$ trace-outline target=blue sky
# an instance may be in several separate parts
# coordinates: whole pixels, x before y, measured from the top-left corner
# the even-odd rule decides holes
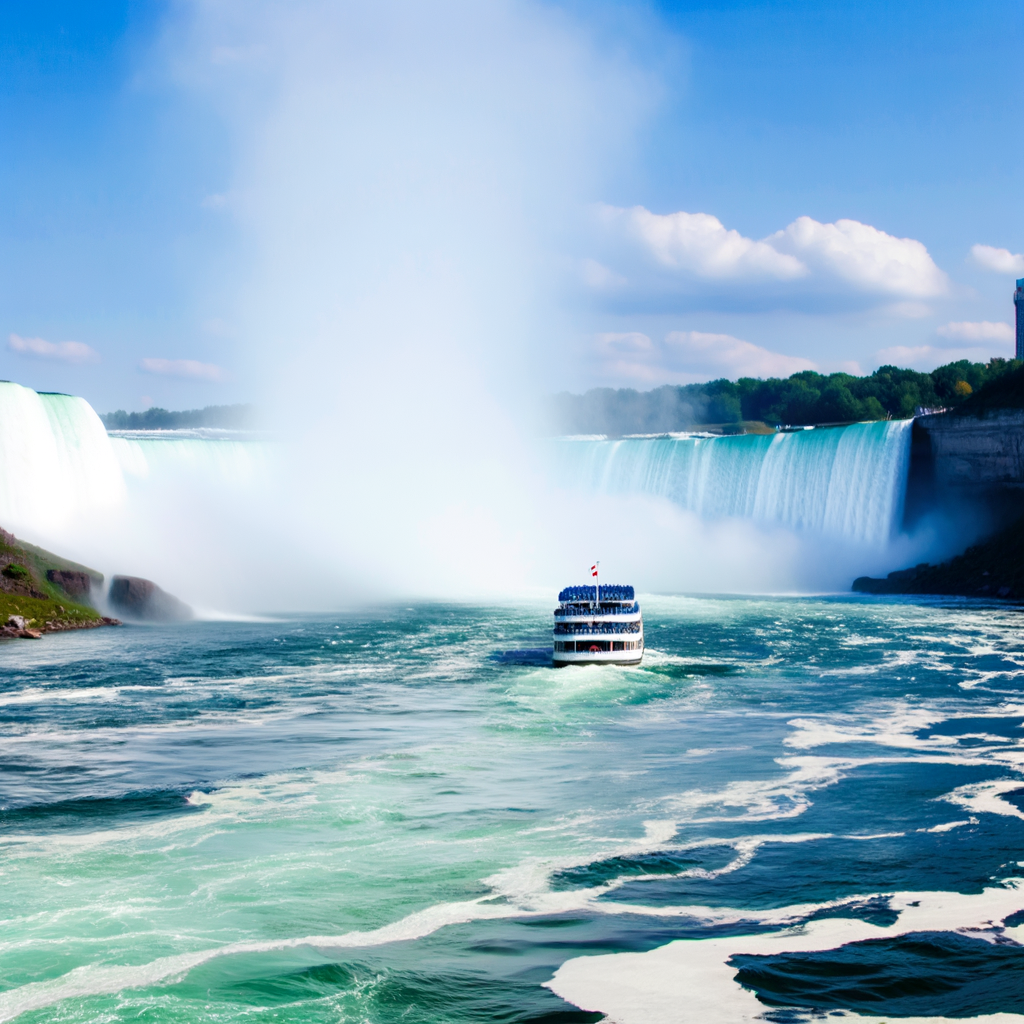
[[[580,212],[567,228],[530,243],[560,262],[559,313],[545,342],[560,350],[549,384],[576,390],[594,384],[645,386],[724,375],[782,373],[807,366],[868,372],[883,361],[928,368],[953,358],[1008,355],[1013,277],[1024,276],[1021,199],[1024,135],[1019,129],[1024,19],[1020,3],[860,3],[563,5],[561,25],[587,41],[595,67],[608,66],[637,92],[616,111],[614,140],[592,157],[602,167],[563,202]],[[82,393],[98,408],[190,407],[259,398],[249,366],[251,323],[236,315],[241,296],[268,289],[255,267],[260,253],[226,199],[250,174],[253,148],[240,141],[260,114],[220,84],[209,87],[177,71],[198,34],[181,29],[197,16],[189,3],[0,4],[0,178],[6,199],[0,214],[0,376],[41,389]]]

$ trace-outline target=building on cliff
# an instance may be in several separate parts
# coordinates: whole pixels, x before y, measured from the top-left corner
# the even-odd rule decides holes
[[[1024,360],[1024,278],[1017,280],[1014,301],[1016,309],[1016,345],[1015,358],[1019,360]]]

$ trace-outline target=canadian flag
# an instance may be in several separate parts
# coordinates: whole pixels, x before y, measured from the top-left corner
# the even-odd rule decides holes
[[[598,577],[598,564],[600,563],[595,563],[591,568],[592,577]]]

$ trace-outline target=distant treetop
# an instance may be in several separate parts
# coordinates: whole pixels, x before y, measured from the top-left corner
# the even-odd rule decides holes
[[[1024,363],[995,357],[987,363],[953,362],[926,373],[884,365],[868,376],[859,377],[844,373],[826,375],[806,370],[785,378],[722,380],[678,386],[668,385],[644,392],[628,389],[597,388],[580,395],[564,392],[549,399],[549,424],[555,433],[618,435],[668,432],[712,425],[728,427],[744,421],[760,421],[770,426],[823,424],[910,417],[919,409],[962,408],[966,412],[1001,406],[1024,406]]]
[[[155,406],[143,412],[127,412],[122,410],[100,415],[101,420],[108,430],[142,430],[200,428],[247,429],[254,425],[256,409],[252,404],[209,406],[199,410],[171,411]]]

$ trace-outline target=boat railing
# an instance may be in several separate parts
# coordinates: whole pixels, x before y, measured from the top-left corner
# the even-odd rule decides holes
[[[596,607],[592,604],[580,603],[569,603],[560,605],[554,612],[556,617],[584,615],[601,615],[636,614],[640,612],[640,607],[638,601],[631,604],[615,604],[601,605]]]
[[[591,635],[629,633],[640,633],[641,625],[639,621],[619,623],[612,622],[604,623],[555,623],[554,630],[554,635]]]

